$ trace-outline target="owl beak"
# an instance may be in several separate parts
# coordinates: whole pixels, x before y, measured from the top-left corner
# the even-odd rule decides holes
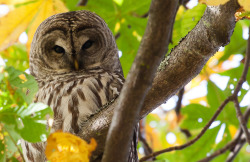
[[[75,70],[79,70],[79,65],[77,59],[74,59],[74,64]]]

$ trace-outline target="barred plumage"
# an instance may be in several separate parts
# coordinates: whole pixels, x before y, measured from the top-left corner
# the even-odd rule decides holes
[[[39,85],[39,90],[37,93],[35,102],[41,102],[50,106],[54,112],[54,120],[51,133],[57,130],[61,130],[67,132],[80,136],[80,132],[86,131],[81,129],[83,124],[88,121],[88,117],[100,111],[103,106],[118,96],[121,90],[124,80],[117,49],[114,37],[104,21],[100,17],[93,13],[88,11],[77,11],[54,15],[44,21],[37,30],[31,45],[30,58],[30,72],[36,79]],[[22,145],[24,156],[26,161],[38,162],[42,162],[46,160],[44,153],[46,143],[28,143],[22,140]],[[131,162],[138,161],[136,146],[137,142],[137,137],[135,133],[130,148],[130,155],[128,161]]]

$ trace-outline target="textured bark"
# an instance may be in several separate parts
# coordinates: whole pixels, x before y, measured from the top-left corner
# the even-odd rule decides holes
[[[138,116],[144,101],[145,97],[152,85],[153,80],[158,67],[165,54],[167,50],[170,38],[170,32],[173,26],[176,10],[178,5],[178,1],[168,0],[152,0],[149,12],[148,24],[137,54],[126,80],[125,84],[124,84],[120,95],[118,99],[118,106],[115,110],[110,127],[108,133],[105,147],[104,154],[102,161],[105,162],[117,161],[126,162],[128,158],[129,152],[129,148],[131,143],[132,135],[135,125],[138,121]],[[137,155],[133,157],[137,162]]]
[[[140,115],[137,119],[138,120],[144,117],[158,106],[167,100],[198,74],[211,56],[218,51],[219,47],[224,46],[229,43],[235,24],[234,14],[237,8],[239,7],[236,0],[231,0],[230,2],[222,6],[216,7],[207,7],[206,11],[201,19],[194,29],[180,42],[178,46],[173,49],[169,58],[164,60],[161,64],[160,69],[157,73],[154,79],[152,87],[146,96]],[[82,137],[87,140],[93,137],[97,140],[99,147],[95,155],[97,155],[103,151],[108,129],[110,125],[114,111],[114,109],[118,109],[121,105],[120,101],[122,100],[124,93],[122,92],[119,98],[107,108],[90,118],[82,130],[87,130],[82,133]],[[133,116],[124,116],[126,117],[119,116],[123,120],[128,121],[132,120],[133,124],[137,114]],[[150,85],[149,78],[134,78],[134,80],[141,79],[142,82]],[[150,41],[156,38],[148,35],[144,35],[148,38],[144,41]],[[121,138],[126,135],[124,130],[121,127],[120,134]],[[129,91],[130,86],[125,86],[123,91]],[[144,97],[141,97],[137,108],[139,107]],[[129,129],[129,134],[133,133],[131,129]],[[149,45],[148,49],[155,48]],[[123,145],[119,144],[120,147],[128,147]],[[161,15],[161,17],[165,17],[165,15]],[[137,85],[139,83],[133,82]],[[116,121],[120,119],[115,118]]]
[[[235,19],[234,14],[238,7],[237,1],[231,0],[230,2],[222,6],[216,7],[207,7],[206,11],[201,19],[192,31],[174,48],[170,54],[170,57],[162,62],[162,66],[157,73],[153,83],[153,85],[146,98],[144,104],[144,106],[140,114],[141,117],[144,117],[154,109],[168,99],[189,82],[197,75],[198,75],[203,67],[209,59],[212,56],[216,53],[221,46],[225,46],[230,42],[230,38],[233,32],[235,25]],[[164,69],[164,64],[166,65]]]

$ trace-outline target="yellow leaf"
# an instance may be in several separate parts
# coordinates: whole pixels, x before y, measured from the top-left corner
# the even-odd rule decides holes
[[[117,22],[115,26],[115,33],[119,31],[120,27],[120,22]]]
[[[200,3],[203,3],[210,6],[215,6],[222,5],[229,1],[230,0],[199,0]]]
[[[60,132],[57,132],[53,133],[48,137],[47,144],[45,152],[46,155],[48,160],[52,162],[63,162],[70,161],[75,162],[73,161],[84,162],[88,162],[92,152],[94,151],[97,145],[96,141],[93,139],[91,139],[90,144],[89,144],[80,138],[74,135],[69,133]]]
[[[232,138],[234,138],[234,137],[237,132],[237,128],[233,125],[229,125],[229,131]]]
[[[11,11],[5,16],[0,19],[0,51],[1,51],[9,46],[15,42],[16,42],[19,36],[27,27],[29,23],[37,12],[37,9],[40,5],[42,1],[35,1],[32,3],[28,3],[30,4],[20,6],[17,8]]]
[[[22,81],[22,83],[26,82],[27,80],[26,76],[24,74],[20,74],[19,77]]]
[[[3,50],[17,41],[20,34],[26,30],[29,26],[28,35],[28,41],[27,46],[29,50],[29,48],[35,31],[41,22],[50,16],[59,13],[68,11],[64,4],[61,0],[38,0],[34,1],[28,0],[20,0],[22,1],[14,0],[10,0],[6,1],[0,0],[0,4],[3,3],[10,5],[25,3],[21,5],[19,5],[13,9],[5,16],[1,18],[0,19],[0,31],[0,51],[2,51]]]
[[[151,127],[147,124],[146,126],[145,124],[145,131],[146,139],[150,146],[152,146],[152,148],[162,148],[165,147],[161,145],[163,145],[161,142],[160,137],[160,133],[158,131]]]
[[[50,16],[51,16],[58,13],[67,12],[68,10],[65,6],[63,2],[60,0],[45,0],[47,1],[43,1],[43,2],[39,8],[37,13],[34,19],[34,20],[28,28],[28,41],[26,45],[27,46],[27,50],[29,53],[30,49],[30,46],[34,35],[36,30],[38,27],[42,22],[43,21]]]
[[[245,9],[243,10],[250,11],[250,0],[238,0],[239,4]]]
[[[11,5],[20,4],[28,1],[26,0],[0,0],[0,4],[1,4]],[[32,0],[28,0],[30,1]]]
[[[189,100],[190,103],[194,103],[201,104],[203,102],[207,102],[207,100],[206,96],[203,96],[198,98],[192,99]]]

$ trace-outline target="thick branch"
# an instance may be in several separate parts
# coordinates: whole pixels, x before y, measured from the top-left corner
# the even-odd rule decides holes
[[[110,126],[107,137],[104,154],[102,162],[119,161],[127,161],[128,157],[128,151],[130,146],[132,134],[135,126],[136,122],[138,122],[138,116],[144,101],[146,95],[151,87],[153,80],[155,74],[159,65],[167,50],[170,31],[173,25],[175,14],[174,14],[177,7],[178,1],[166,0],[153,0],[150,7],[149,14],[148,24],[135,60],[129,73],[120,95],[118,99],[118,106],[115,110],[111,125]]]
[[[144,103],[144,106],[140,114],[141,117],[144,117],[154,109],[175,94],[185,85],[200,72],[203,67],[210,57],[214,55],[219,48],[219,47],[224,46],[229,43],[235,24],[235,19],[234,14],[238,6],[236,0],[231,0],[230,2],[222,6],[216,7],[207,7],[206,11],[201,19],[195,27],[173,50],[170,54],[169,58],[164,60],[162,64],[165,62],[165,69],[164,65],[157,74],[154,80],[152,87],[147,96]]]
[[[167,65],[158,72],[154,80],[152,87],[146,97],[142,111],[140,113],[140,118],[144,117],[154,109],[164,102],[177,92],[199,73],[202,68],[209,58],[222,46],[226,45],[229,41],[235,25],[235,21],[234,14],[237,8],[239,7],[236,0],[232,0],[225,5],[218,7],[208,7],[200,21],[196,26],[179,44],[171,53],[168,61],[164,60]],[[82,132],[82,137],[87,140],[92,137],[96,139],[99,147],[102,147],[104,144],[108,128],[111,122],[114,109],[118,107],[117,99],[112,105],[90,118],[82,130],[89,130]],[[99,148],[98,151],[102,152]],[[151,37],[149,40],[155,37]]]

